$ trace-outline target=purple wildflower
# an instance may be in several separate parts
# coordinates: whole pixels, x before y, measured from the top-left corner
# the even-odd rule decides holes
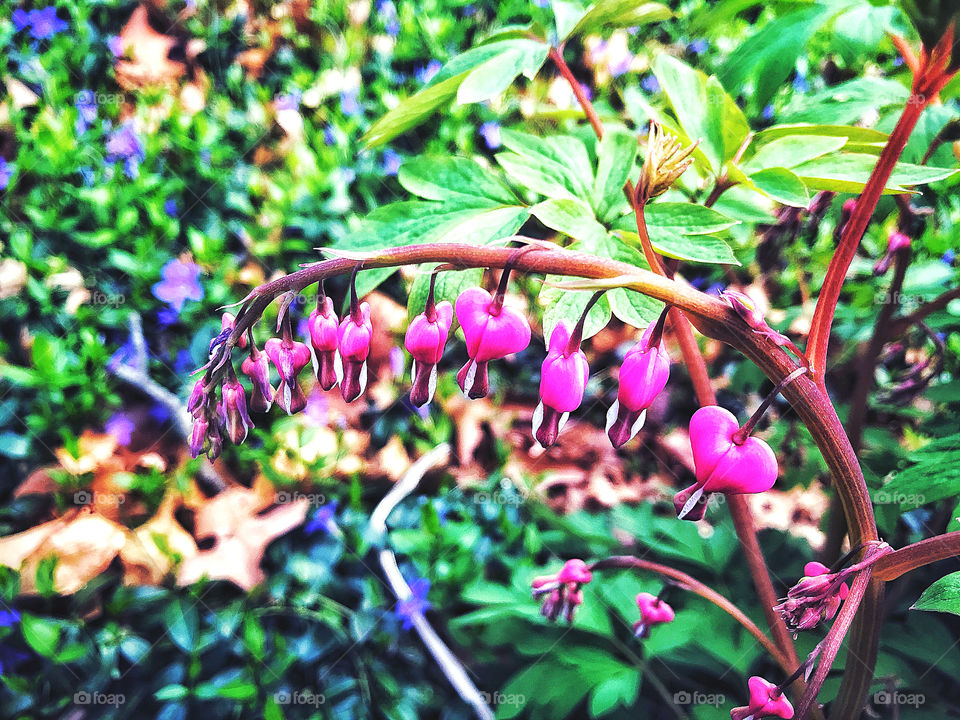
[[[12,14],[12,21],[16,32],[18,32],[29,26],[31,22],[29,13],[21,8],[16,8]]]
[[[392,37],[397,37],[400,31],[400,24],[395,4],[392,0],[380,0],[377,4],[377,12],[383,21],[386,32]]]
[[[121,58],[125,56],[125,49],[123,39],[119,36],[115,35],[108,38],[107,43],[108,48],[115,58]]]
[[[402,620],[402,626],[404,630],[409,630],[412,626],[416,617],[421,616],[432,607],[426,598],[430,588],[430,580],[419,578],[410,583],[410,596],[397,602],[394,612],[397,618]]]
[[[10,627],[20,622],[21,617],[18,611],[11,607],[0,608],[0,627]]]
[[[200,269],[195,263],[185,263],[177,259],[168,262],[163,268],[161,272],[163,280],[153,285],[153,293],[156,298],[168,304],[172,310],[179,314],[182,310],[186,300],[200,301],[204,296],[204,292],[199,282]]]
[[[381,166],[382,171],[389,176],[396,176],[402,164],[402,157],[389,147],[384,150]]]
[[[96,98],[93,92],[89,90],[84,90],[77,94],[75,105],[78,115],[75,125],[75,130],[78,135],[84,134],[93,124],[97,118],[97,105]]]
[[[356,92],[355,90],[341,92],[341,110],[343,114],[349,117],[355,117],[362,114],[362,109],[358,102]]]
[[[22,30],[29,27],[31,37],[37,40],[49,39],[58,33],[68,29],[69,25],[58,17],[56,7],[51,6],[46,8],[32,10],[27,13],[21,10],[13,12],[13,20],[16,31]]]
[[[945,265],[952,265],[955,259],[956,255],[954,249],[949,249],[942,255],[941,260]]]
[[[331,146],[336,144],[336,135],[333,127],[328,125],[323,129],[323,135],[324,141],[326,145]]]
[[[123,161],[125,173],[131,179],[136,178],[139,171],[139,165],[145,158],[145,150],[141,139],[135,130],[131,121],[127,121],[111,133],[106,144],[106,162],[111,163]]]
[[[0,157],[0,190],[5,190],[9,183],[11,177],[16,168],[16,166],[7,162],[5,158]]]
[[[765,106],[762,112],[762,118],[766,120],[773,120],[775,113],[774,108],[772,104],[767,104],[769,105]]]
[[[106,433],[115,437],[120,445],[125,447],[130,445],[133,431],[135,430],[136,426],[132,419],[126,414],[122,412],[117,412],[107,422],[105,426]]]
[[[171,218],[176,218],[178,214],[178,206],[175,198],[167,198],[164,203],[163,208],[165,213]]]
[[[437,60],[433,59],[425,66],[423,66],[416,69],[414,74],[418,82],[422,84],[426,84],[430,82],[439,71],[443,65]]]
[[[480,127],[479,131],[489,149],[494,150],[498,149],[501,145],[501,127],[497,122],[491,121],[483,123]]]
[[[795,76],[792,85],[794,90],[799,93],[805,93],[809,90],[809,86],[805,74],[798,71]]]
[[[307,397],[307,402],[302,414],[312,425],[319,426],[325,426],[329,424],[329,404],[326,396],[319,384],[315,386]]]
[[[660,91],[660,86],[658,80],[654,75],[649,75],[641,81],[641,88],[651,94]]]
[[[291,93],[279,96],[275,99],[274,106],[277,111],[286,110],[298,110],[302,96],[302,92],[297,89],[291,92]]]
[[[304,527],[304,531],[309,535],[315,534],[316,532],[321,531],[326,534],[335,535],[339,533],[339,529],[335,522],[335,518],[338,505],[338,501],[334,500],[319,507]]]
[[[705,52],[709,46],[708,42],[704,38],[700,38],[695,40],[688,45],[687,49],[691,54],[699,55]]]

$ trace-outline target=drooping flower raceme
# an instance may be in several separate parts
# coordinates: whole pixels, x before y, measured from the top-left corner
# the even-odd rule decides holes
[[[308,327],[312,345],[315,353],[315,373],[321,388],[326,391],[332,389],[338,381],[336,366],[338,343],[338,337],[339,319],[335,313],[332,298],[324,295],[318,302],[317,307],[310,314],[308,318]]]
[[[826,566],[818,562],[808,562],[804,568],[804,576],[788,592],[787,598],[774,608],[781,616],[789,628],[795,631],[812,629],[822,621],[832,619],[847,596],[850,588],[843,580],[850,571],[833,572]]]
[[[671,606],[660,598],[650,593],[640,593],[636,596],[636,600],[640,614],[640,620],[634,624],[633,629],[636,637],[643,638],[648,636],[651,628],[656,625],[668,623],[674,621],[674,612]]]
[[[453,317],[453,306],[448,302],[444,301],[438,304],[434,300],[434,289],[436,274],[431,277],[430,288],[424,312],[417,315],[410,324],[405,335],[404,346],[414,359],[412,371],[413,383],[410,394],[411,403],[418,408],[430,402],[435,391],[437,380],[437,366],[443,354]]]
[[[559,433],[570,414],[580,406],[589,376],[589,368],[585,354],[580,348],[580,328],[572,328],[566,320],[560,320],[552,330],[547,356],[542,364],[540,386],[540,401],[533,415],[533,434],[542,447],[548,447],[556,442]]]
[[[557,574],[535,578],[532,583],[533,597],[544,597],[540,613],[551,621],[556,621],[559,616],[567,622],[572,622],[576,608],[583,603],[581,587],[592,580],[592,573],[581,559],[572,559],[567,561]]]
[[[669,378],[670,359],[661,340],[664,316],[656,323],[648,326],[637,343],[627,352],[620,370],[619,379],[618,397],[607,413],[607,433],[614,447],[620,447],[634,437],[644,425],[647,409],[665,386]]]
[[[530,343],[531,333],[528,321],[520,311],[503,305],[503,295],[500,288],[495,296],[480,288],[470,288],[459,295],[455,305],[456,316],[464,332],[469,360],[458,373],[457,378],[461,389],[472,399],[483,397],[489,392],[488,367],[489,361],[503,358],[510,354],[522,351]]]
[[[749,702],[747,706],[738,707],[731,710],[731,720],[760,720],[764,718],[776,717],[785,720],[789,720],[794,717],[794,711],[790,702],[783,694],[779,687],[759,676],[753,676],[748,680]]]
[[[696,514],[690,515],[705,493],[719,492],[729,494],[755,493],[769,490],[777,479],[778,465],[776,457],[767,443],[757,438],[740,436],[741,429],[734,415],[720,406],[706,406],[699,409],[691,418],[689,432],[694,461],[697,483],[675,495],[674,502],[680,518],[698,519]],[[698,514],[702,518],[702,508]]]

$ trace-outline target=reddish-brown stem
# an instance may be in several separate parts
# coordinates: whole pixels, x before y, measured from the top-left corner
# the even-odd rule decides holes
[[[888,336],[892,338],[900,336],[935,312],[942,310],[953,300],[960,298],[960,285],[947,291],[932,300],[921,305],[911,314],[892,320],[889,330]]]
[[[673,580],[675,585],[707,600],[726,612],[738,622],[761,644],[788,675],[793,672],[796,664],[784,655],[781,651],[759,627],[734,604],[724,596],[686,573],[662,564],[630,556],[613,556],[593,563],[588,566],[591,571],[610,569],[632,569],[651,572]]]
[[[658,274],[666,276],[667,273],[659,257],[652,245],[646,224],[644,211],[645,201],[641,199],[637,199],[633,204],[638,232],[644,257],[651,269]]]
[[[560,73],[568,83],[578,102],[581,106],[598,139],[603,139],[603,129],[602,124],[596,111],[583,89],[582,85],[576,79],[563,57],[563,49],[550,47],[548,56],[554,63]]]
[[[960,531],[955,531],[920,541],[907,546],[882,557],[874,566],[874,576],[877,580],[891,581],[910,571],[938,561],[960,556]]]

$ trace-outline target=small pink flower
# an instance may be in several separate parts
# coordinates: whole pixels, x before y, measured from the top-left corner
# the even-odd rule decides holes
[[[245,439],[249,430],[253,425],[248,414],[246,403],[244,388],[230,369],[227,379],[222,386],[222,402],[224,414],[226,434],[235,445],[241,444]]]
[[[456,316],[464,332],[469,360],[458,373],[457,378],[461,389],[473,399],[483,397],[488,393],[489,387],[487,368],[489,361],[503,358],[510,354],[522,351],[528,346],[531,335],[529,324],[525,316],[516,309],[504,306],[501,294],[494,296],[480,288],[470,288],[459,295],[455,305]]]
[[[718,406],[704,406],[692,416],[689,432],[694,459],[697,483],[675,496],[675,506],[682,500],[678,510],[678,517],[684,518],[693,510],[705,493],[718,492],[729,494],[736,494],[764,492],[772,487],[778,475],[778,465],[776,457],[767,443],[755,437],[737,438],[740,426],[733,414]]]
[[[191,457],[197,458],[203,450],[207,440],[207,433],[209,424],[205,417],[198,417],[194,419],[190,442]]]
[[[293,340],[289,336],[285,327],[283,338],[271,338],[266,341],[264,348],[265,353],[273,363],[282,379],[273,398],[289,415],[302,411],[306,404],[306,398],[297,381],[297,377],[303,369],[311,360],[310,349],[303,343]]]
[[[643,638],[648,636],[651,628],[656,625],[668,623],[674,621],[674,612],[671,606],[656,596],[649,593],[640,593],[636,596],[636,600],[640,614],[640,620],[633,625],[635,637]]]
[[[848,571],[831,572],[829,568],[818,562],[808,562],[804,568],[804,576],[788,592],[787,598],[774,608],[783,618],[788,627],[795,631],[812,629],[825,619],[832,619],[849,593],[849,586],[842,580]]]
[[[911,239],[906,235],[898,231],[893,231],[888,237],[888,243],[886,251],[884,255],[875,265],[873,271],[874,275],[882,275],[886,273],[893,261],[895,254],[899,251],[910,249],[911,243]]]
[[[204,401],[204,396],[205,378],[201,377],[195,384],[192,390],[187,403],[187,410],[192,414],[200,408]]]
[[[413,384],[410,394],[411,402],[417,407],[421,407],[431,401],[436,388],[437,378],[437,366],[443,354],[453,317],[453,306],[446,301],[433,305],[431,292],[425,311],[416,316],[410,324],[405,335],[404,346],[414,359],[413,370]]]
[[[373,330],[370,315],[370,305],[364,301],[349,313],[338,326],[338,346],[343,365],[343,377],[341,383],[341,392],[345,402],[351,402],[360,396],[365,389],[367,381],[367,360],[370,350]]]
[[[748,685],[750,698],[748,706],[734,708],[731,712],[731,720],[760,720],[764,718],[775,717],[789,720],[794,717],[794,711],[791,704],[776,685],[758,676],[753,676],[748,681]]]
[[[541,607],[541,614],[551,621],[555,621],[558,617],[562,617],[567,622],[572,622],[576,608],[583,603],[581,587],[592,580],[592,573],[583,561],[578,559],[572,559],[567,561],[557,574],[535,578],[532,583],[534,597],[546,596]]]
[[[221,335],[226,337],[225,333],[228,331],[232,332],[235,326],[236,320],[235,316],[229,312],[224,312],[221,319]],[[247,346],[247,337],[245,334],[240,336],[236,346],[244,350]]]
[[[547,356],[542,365],[540,385],[540,400],[533,417],[533,433],[539,443],[545,448],[553,444],[571,412],[577,409],[581,404],[589,376],[589,369],[586,357],[579,345],[578,338],[572,338],[576,342],[570,343],[573,330],[567,321],[561,319],[552,330]]]
[[[662,331],[662,321],[648,326],[637,343],[627,352],[620,370],[619,379],[618,397],[607,413],[607,433],[614,447],[621,447],[638,433],[645,421],[646,411],[669,380],[670,360],[663,343],[654,337],[654,332],[659,336]]]
[[[312,346],[315,352],[315,372],[322,390],[331,390],[338,381],[336,367],[339,320],[334,310],[332,299],[328,296],[324,296],[318,307],[311,312],[308,318],[308,327]]]
[[[250,406],[254,411],[265,412],[269,410],[272,404],[275,392],[270,382],[269,360],[267,354],[253,347],[249,356],[241,362],[241,372],[249,377],[253,385],[253,392],[250,402]]]

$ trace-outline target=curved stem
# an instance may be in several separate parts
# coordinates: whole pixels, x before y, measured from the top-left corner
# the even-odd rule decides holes
[[[584,111],[586,117],[598,138],[603,139],[603,127],[595,109],[584,91],[582,86],[573,74],[563,57],[561,48],[555,48],[551,47],[549,51],[548,56],[554,63],[560,73],[569,84],[573,93]]]
[[[592,563],[588,566],[591,571],[609,569],[633,569],[652,572],[674,580],[677,586],[694,593],[714,604],[736,620],[761,644],[788,675],[793,672],[796,664],[786,657],[767,635],[735,605],[725,597],[708,586],[683,572],[665,565],[631,556],[614,556]]]
[[[877,561],[874,567],[874,576],[877,580],[886,581],[891,581],[910,571],[938,561],[960,556],[960,531],[955,531],[916,542],[886,555]]]

